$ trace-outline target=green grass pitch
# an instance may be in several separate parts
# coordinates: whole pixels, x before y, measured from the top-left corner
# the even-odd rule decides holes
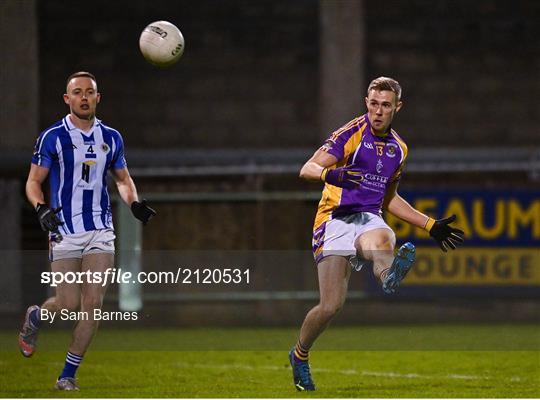
[[[118,330],[102,327],[79,369],[78,376],[81,392],[64,394],[53,389],[55,379],[62,367],[71,332],[63,330],[41,330],[38,353],[28,360],[19,354],[16,344],[17,332],[0,331],[0,397],[227,397],[306,398],[315,397],[348,398],[425,397],[540,397],[540,333],[537,325],[446,325],[332,327],[324,333],[311,355],[312,372],[317,386],[315,393],[298,393],[293,386],[286,354],[296,339],[297,329],[288,328],[250,329],[129,329]]]

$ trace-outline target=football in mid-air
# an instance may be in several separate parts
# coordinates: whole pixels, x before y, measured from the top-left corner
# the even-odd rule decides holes
[[[180,58],[184,51],[184,39],[182,34],[178,28],[172,23],[165,21],[157,21],[147,25],[141,34],[139,41],[140,49],[145,59],[150,63],[159,67],[167,67],[176,63]]]

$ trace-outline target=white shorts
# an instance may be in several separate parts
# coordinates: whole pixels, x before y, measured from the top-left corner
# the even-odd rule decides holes
[[[107,228],[74,234],[64,235],[61,242],[50,241],[50,245],[49,258],[51,262],[62,259],[73,258],[82,258],[85,254],[102,253],[110,253],[114,254],[115,248],[114,244],[115,236],[114,230]]]
[[[313,234],[313,253],[317,264],[325,257],[332,255],[337,255],[349,258],[351,264],[355,269],[360,270],[365,262],[363,258],[358,256],[355,244],[357,238],[364,233],[376,229],[391,229],[382,218],[381,216],[367,212],[361,212],[341,217],[337,217],[324,223],[315,230]]]

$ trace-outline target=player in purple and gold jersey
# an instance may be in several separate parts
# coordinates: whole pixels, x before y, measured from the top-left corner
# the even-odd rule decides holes
[[[396,192],[408,153],[406,143],[391,127],[392,120],[402,107],[401,88],[398,82],[391,78],[381,77],[370,82],[365,100],[368,113],[354,119],[336,131],[301,169],[300,178],[326,182],[314,224],[313,239],[313,251],[318,270],[320,293],[320,303],[309,311],[303,323],[297,344],[288,354],[293,370],[293,380],[297,390],[315,390],[308,361],[309,349],[344,303],[352,267],[358,269],[364,265],[371,264],[375,275],[381,282],[383,290],[389,294],[394,293],[414,262],[416,248],[410,243],[404,243],[394,257],[395,234],[382,218],[382,209],[413,225],[427,230],[445,252],[463,242],[463,231],[450,226],[456,216],[436,221],[415,209]]]

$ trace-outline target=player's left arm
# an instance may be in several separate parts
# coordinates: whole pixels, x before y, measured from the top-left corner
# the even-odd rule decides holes
[[[424,228],[427,222],[429,217],[417,210],[399,195],[397,191],[405,165],[405,156],[399,167],[391,179],[386,191],[383,203],[383,208],[387,210],[392,214],[401,219],[417,227]],[[404,152],[406,155],[406,146]]]
[[[134,182],[130,175],[127,167],[119,169],[111,169],[111,172],[117,186],[118,191],[123,201],[128,205],[129,205],[134,216],[138,219],[145,225],[152,217],[156,215],[156,211],[147,205],[144,199],[140,202],[139,201],[136,187]]]
[[[430,236],[438,243],[441,249],[445,252],[449,249],[455,249],[458,245],[464,241],[463,237],[464,233],[462,230],[452,227],[450,224],[456,220],[455,214],[445,219],[436,220],[424,214],[413,207],[397,193],[397,188],[399,181],[395,180],[389,187],[386,194],[383,206],[389,212],[395,216],[413,225],[421,228],[429,232]]]
[[[398,181],[393,181],[387,190],[383,206],[389,212],[399,218],[417,227],[424,228],[429,218],[428,216],[415,209],[404,199],[397,193]]]

